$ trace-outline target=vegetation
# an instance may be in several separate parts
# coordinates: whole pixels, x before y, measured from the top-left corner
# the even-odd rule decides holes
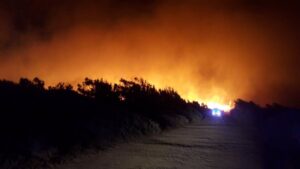
[[[265,165],[264,168],[269,169],[278,168],[300,168],[300,162],[299,164],[300,156],[300,110],[298,109],[285,107],[278,104],[267,105],[266,107],[262,107],[252,102],[248,102],[241,100],[237,100],[235,108],[231,112],[231,117],[237,122],[242,125],[252,125],[257,128],[257,132],[255,132],[255,136],[260,142]]]
[[[176,91],[170,88],[164,89],[158,89],[144,80],[136,78],[131,81],[121,79],[119,84],[112,84],[103,80],[94,80],[87,78],[74,90],[72,85],[61,83],[46,89],[44,81],[37,78],[30,80],[23,78],[17,83],[4,80],[0,81],[0,102],[1,106],[0,113],[0,166],[7,168],[23,168],[27,165],[33,168],[37,168],[48,163],[53,163],[60,162],[61,157],[76,151],[81,151],[89,148],[96,149],[102,149],[108,146],[113,142],[121,140],[125,140],[133,136],[138,136],[161,131],[178,125],[182,121],[191,121],[195,115],[197,116],[204,112],[206,108],[195,102],[188,102],[181,98]]]

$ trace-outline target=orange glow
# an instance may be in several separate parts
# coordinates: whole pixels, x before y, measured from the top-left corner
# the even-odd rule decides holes
[[[207,102],[207,104],[208,108],[213,109],[215,109],[216,108],[225,112],[229,112],[230,110],[234,108],[230,103],[228,104],[224,104],[216,102],[211,101]]]
[[[229,113],[234,107],[233,101],[225,101],[223,98],[222,100],[219,96],[215,96],[211,98],[206,100],[197,99],[198,102],[201,103],[205,104],[210,109],[218,109],[224,111],[225,113]]]
[[[50,27],[45,32],[50,31],[50,38],[40,38],[37,32],[28,32],[17,39],[17,45],[0,54],[0,79],[7,79],[17,81],[21,77],[38,77],[44,80],[47,85],[53,85],[61,81],[70,83],[74,85],[81,82],[86,76],[93,79],[102,78],[110,82],[118,82],[120,78],[131,79],[135,77],[140,77],[153,84],[158,88],[172,87],[185,99],[206,103],[210,107],[217,107],[228,112],[233,107],[232,102],[238,98],[255,101],[261,104],[275,102],[286,103],[296,105],[299,99],[299,72],[298,68],[299,56],[294,50],[293,41],[281,36],[291,28],[280,25],[282,20],[273,20],[269,18],[278,18],[271,12],[266,11],[262,13],[251,8],[241,6],[242,10],[234,9],[240,5],[229,5],[239,1],[229,1],[228,4],[220,0],[213,3],[205,2],[198,4],[198,1],[166,1],[153,6],[149,14],[141,15],[137,13],[121,13],[132,10],[123,10],[105,11],[110,8],[101,3],[103,10],[91,4],[70,6],[75,10],[66,10],[70,7],[55,8],[55,14],[49,14],[49,21],[45,26]],[[1,34],[6,35],[9,29],[3,29]],[[6,23],[0,17],[0,23]],[[287,60],[287,56],[291,56],[292,60]],[[69,13],[65,11],[72,11],[75,13]],[[299,50],[296,44],[295,49]]]

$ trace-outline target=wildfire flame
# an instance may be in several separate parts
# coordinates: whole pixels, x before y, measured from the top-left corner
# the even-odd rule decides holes
[[[233,101],[230,101],[232,100],[226,102],[226,101],[223,100],[225,99],[219,99],[221,98],[216,96],[212,98],[207,100],[200,100],[199,98],[198,102],[203,104],[208,105],[206,106],[210,109],[217,109],[223,111],[225,113],[229,113],[234,107]]]
[[[208,107],[208,108],[213,109],[218,109],[223,111],[227,113],[233,108],[233,104],[232,106],[231,101],[229,104],[225,104],[214,102],[209,102],[207,103],[206,103]]]

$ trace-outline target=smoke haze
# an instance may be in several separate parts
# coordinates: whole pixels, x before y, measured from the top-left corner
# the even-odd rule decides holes
[[[0,6],[0,78],[17,81],[21,77],[39,77],[51,85],[61,81],[76,83],[82,81],[84,77],[102,78],[115,82],[122,78],[142,77],[158,87],[164,87],[171,86],[181,94],[184,98],[202,101],[213,101],[226,102],[239,98],[250,100],[263,104],[277,102],[291,106],[300,107],[300,73],[299,69],[300,59],[299,38],[300,40],[299,5],[295,2],[291,1],[237,0],[189,1],[169,0],[164,1],[152,0],[87,0],[83,1],[75,0],[1,0]]]

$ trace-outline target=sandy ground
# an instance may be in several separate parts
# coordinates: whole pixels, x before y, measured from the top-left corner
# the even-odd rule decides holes
[[[211,118],[202,121],[196,122],[182,128],[166,132],[160,135],[149,137],[128,143],[119,145],[107,151],[97,154],[83,155],[70,162],[54,167],[54,169],[258,169],[263,168],[259,150],[255,141],[255,136],[251,135],[251,128],[243,127],[238,127],[236,124],[230,123],[226,120],[219,118]]]

